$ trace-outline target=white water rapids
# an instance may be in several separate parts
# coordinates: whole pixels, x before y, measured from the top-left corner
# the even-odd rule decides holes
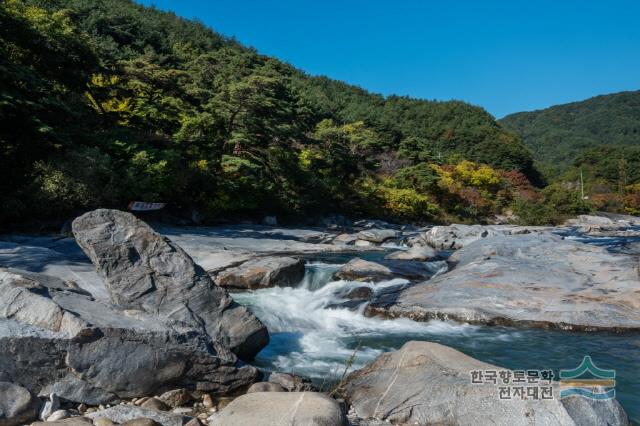
[[[317,262],[308,263],[303,281],[295,288],[270,288],[232,294],[238,302],[250,307],[267,326],[271,336],[270,344],[259,353],[253,364],[267,371],[280,371],[294,373],[309,377],[326,389],[343,374],[350,358],[355,352],[355,359],[349,370],[361,368],[383,352],[397,349],[409,340],[424,340],[437,342],[450,346],[484,362],[512,369],[553,369],[557,374],[559,370],[575,368],[585,355],[589,355],[601,365],[617,369],[617,398],[624,406],[632,420],[640,424],[640,377],[637,363],[640,346],[638,334],[594,333],[568,332],[560,330],[527,329],[492,326],[476,326],[438,321],[422,323],[406,319],[387,320],[365,317],[362,313],[364,306],[360,306],[360,312],[331,306],[345,301],[336,295],[343,294],[349,289],[366,286],[377,292],[388,290],[390,286],[407,283],[400,279],[375,284],[345,281],[332,281],[331,276],[342,265]],[[616,248],[627,240],[583,238],[585,242]],[[345,262],[350,258],[343,256],[330,261]],[[437,267],[436,262],[430,262],[431,266]]]
[[[258,355],[256,363],[266,369],[296,373],[318,379],[331,380],[343,373],[347,361],[355,352],[355,361],[352,368],[360,368],[382,352],[397,347],[399,342],[431,335],[471,333],[477,327],[436,321],[421,323],[406,319],[389,320],[365,317],[362,313],[364,304],[357,310],[329,307],[346,300],[336,296],[356,287],[368,287],[377,292],[389,287],[407,283],[405,279],[395,279],[375,284],[349,281],[332,281],[331,276],[341,265],[314,262],[307,264],[305,279],[295,288],[277,287],[232,294],[238,302],[251,308],[266,325],[271,335],[271,344]],[[443,261],[432,265],[442,273],[447,269]]]

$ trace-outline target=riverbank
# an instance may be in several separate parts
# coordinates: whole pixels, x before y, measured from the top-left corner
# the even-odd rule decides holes
[[[638,352],[637,339],[634,312],[611,310],[617,306],[637,301],[638,240],[630,220],[594,225],[592,218],[583,218],[581,223],[559,228],[533,228],[504,226],[466,227],[462,226],[421,229],[390,227],[374,222],[353,230],[299,229],[244,225],[203,228],[156,227],[201,266],[213,282],[226,286],[234,300],[251,311],[269,332],[269,342],[250,363],[266,378],[274,370],[311,377],[319,388],[331,389],[351,362],[350,371],[364,367],[385,352],[399,348],[409,340],[424,340],[443,343],[490,364],[513,369],[563,369],[577,366],[582,356],[590,354],[599,366],[618,370],[618,398],[632,419],[639,417],[635,407],[640,406],[639,380],[633,364]],[[580,286],[564,288],[566,294],[586,296],[579,289],[585,286],[602,298],[576,310],[581,301],[571,300],[572,310],[591,313],[572,329],[610,331],[588,332],[542,330],[531,327],[535,321],[522,321],[515,316],[510,328],[495,320],[474,321],[471,317],[453,316],[419,322],[410,318],[386,319],[371,310],[387,303],[392,313],[399,300],[422,301],[423,307],[442,311],[442,307],[425,298],[405,296],[425,287],[432,295],[435,287],[463,288],[464,273],[496,280],[495,272],[468,270],[470,264],[484,268],[492,264],[508,277],[515,277],[511,271],[532,268],[535,272],[526,279],[547,283],[547,292],[511,284],[511,291],[523,291],[521,298],[508,297],[526,309],[535,308],[549,321],[562,325],[572,323],[565,317],[572,311],[566,310],[560,321],[549,314],[550,303],[539,303],[540,299],[552,300],[557,279],[559,267]],[[0,238],[0,265],[55,276],[66,282],[73,282],[101,305],[113,304],[113,286],[105,286],[105,270],[99,273],[73,239],[54,236],[11,235]],[[460,298],[470,292],[439,295],[456,309],[504,309],[505,304],[491,290],[506,283],[486,282],[477,285],[484,300]],[[196,392],[187,415],[213,422],[211,408],[222,409],[222,404],[202,410],[204,394],[221,401],[232,398],[235,391],[206,392],[185,386],[191,393]],[[348,269],[348,279],[333,278],[355,257],[371,263]],[[565,263],[553,249],[567,246]],[[520,263],[514,267],[499,260],[517,258]],[[356,412],[349,417],[353,423],[366,414]],[[598,314],[597,305],[614,305]],[[584,274],[576,267],[582,264],[590,265]],[[261,379],[248,375],[246,384]],[[347,403],[359,406],[346,395]],[[526,251],[537,246],[540,252]],[[123,404],[132,400],[119,397]],[[245,283],[250,290],[239,290]],[[459,284],[451,280],[461,276]],[[618,294],[628,288],[630,294]],[[534,290],[536,298],[526,294]],[[544,251],[545,243],[553,248]],[[563,406],[553,406],[562,412]]]

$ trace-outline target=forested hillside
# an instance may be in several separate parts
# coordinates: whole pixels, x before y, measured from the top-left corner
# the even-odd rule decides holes
[[[640,91],[631,91],[593,97],[584,101],[554,106],[541,110],[511,114],[500,120],[500,124],[521,136],[525,144],[532,150],[535,160],[560,166],[569,166],[582,153],[588,149],[605,145],[631,145],[640,146]]]
[[[586,196],[591,207],[600,210],[640,214],[640,91],[630,91],[594,97],[584,101],[550,107],[544,110],[512,114],[499,121],[502,125],[520,135],[531,150],[539,168],[545,172],[548,181],[577,191],[580,184],[581,172]]]
[[[0,224],[39,218],[61,218],[97,206],[124,208],[129,200],[166,202],[175,215],[198,210],[208,220],[277,214],[291,219],[339,211],[351,216],[366,215],[408,221],[475,220],[499,213],[513,204],[538,202],[544,198],[530,183],[539,183],[530,153],[517,136],[505,130],[481,108],[458,102],[433,102],[400,97],[383,97],[328,78],[308,76],[287,64],[262,55],[197,23],[125,0],[5,0],[0,8],[0,201]]]

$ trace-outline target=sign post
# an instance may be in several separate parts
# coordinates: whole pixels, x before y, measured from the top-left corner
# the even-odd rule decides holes
[[[135,201],[131,201],[128,205],[128,209],[131,211],[154,211],[159,210],[165,207],[167,203],[154,203]]]

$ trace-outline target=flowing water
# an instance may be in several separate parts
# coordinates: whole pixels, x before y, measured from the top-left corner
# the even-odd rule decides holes
[[[343,374],[348,365],[350,371],[366,365],[382,352],[397,349],[410,339],[438,342],[457,349],[477,359],[503,367],[514,369],[552,369],[558,374],[559,369],[571,369],[579,365],[584,355],[590,355],[598,367],[616,370],[616,390],[618,399],[634,422],[640,422],[640,334],[584,333],[562,331],[480,326],[439,321],[417,322],[407,319],[386,320],[366,317],[362,314],[363,306],[356,310],[334,307],[338,303],[345,301],[336,294],[344,294],[344,290],[366,286],[377,292],[389,287],[404,284],[406,280],[396,279],[374,285],[360,282],[334,281],[330,277],[340,266],[349,260],[349,255],[329,255],[308,262],[304,279],[296,288],[271,288],[235,293],[234,297],[239,303],[249,306],[267,326],[271,335],[270,344],[258,354],[255,364],[268,371],[278,370],[308,376],[327,388]],[[385,255],[380,253],[369,253],[363,257],[374,260]],[[433,268],[441,268],[443,261]]]

